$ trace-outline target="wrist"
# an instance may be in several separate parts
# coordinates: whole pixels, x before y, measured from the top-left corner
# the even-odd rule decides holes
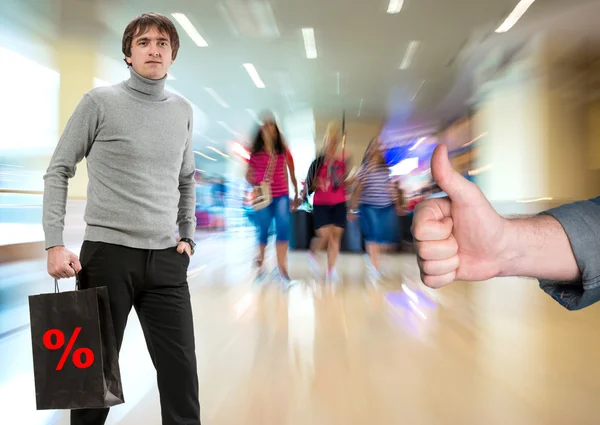
[[[187,243],[190,247],[193,255],[196,245],[193,239],[184,237],[185,238],[180,238],[180,242],[182,242]]]
[[[510,219],[502,218],[504,221],[504,228],[501,240],[501,251],[498,257],[499,263],[498,267],[499,271],[498,276],[500,277],[520,275],[519,270],[522,269],[522,258],[525,253],[523,248],[521,245],[521,237],[520,232],[524,232],[524,223],[522,223],[522,219]]]
[[[523,218],[505,219],[505,227],[500,270],[499,276],[516,276],[543,279],[553,279],[569,281],[578,278],[579,271],[575,262],[568,238],[562,226],[553,216],[543,214]]]

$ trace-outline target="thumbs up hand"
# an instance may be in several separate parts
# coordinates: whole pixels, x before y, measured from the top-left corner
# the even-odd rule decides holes
[[[499,275],[507,258],[507,220],[497,214],[480,189],[455,171],[449,162],[447,147],[440,144],[434,151],[431,163],[433,177],[437,184],[448,196],[444,198],[435,198],[421,202],[416,208],[412,227],[422,281],[427,287],[439,288],[457,280],[466,280],[470,281],[485,280]]]

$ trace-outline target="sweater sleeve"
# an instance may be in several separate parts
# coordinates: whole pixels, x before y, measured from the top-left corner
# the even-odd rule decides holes
[[[100,120],[100,107],[88,92],[81,100],[66,125],[51,159],[44,178],[43,213],[42,222],[45,235],[45,245],[46,249],[56,246],[64,245],[63,237],[68,189],[68,180],[75,175],[77,165],[87,154],[92,146]]]
[[[179,186],[180,198],[178,206],[178,217],[177,222],[180,237],[194,239],[196,224],[195,208],[196,202],[195,160],[193,150],[193,112],[190,106],[190,116],[188,126],[188,136],[186,142],[179,179]]]

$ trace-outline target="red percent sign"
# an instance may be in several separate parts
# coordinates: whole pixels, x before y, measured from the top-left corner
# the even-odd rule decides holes
[[[65,337],[63,332],[57,329],[50,329],[43,334],[43,343],[46,348],[50,350],[56,350],[62,348],[65,342]],[[78,348],[73,353],[72,360],[74,365],[78,368],[83,369],[88,368],[94,363],[94,355],[91,349],[87,348]],[[67,345],[55,370],[62,370],[65,363],[81,330],[81,327],[76,327]],[[85,363],[82,359],[82,355],[85,355]],[[56,341],[52,342],[52,337],[55,337]]]

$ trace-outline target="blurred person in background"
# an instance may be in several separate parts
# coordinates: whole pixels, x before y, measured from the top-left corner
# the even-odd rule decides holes
[[[72,115],[60,139],[45,175],[43,217],[49,274],[56,279],[73,277],[78,272],[82,289],[107,285],[117,346],[120,350],[129,313],[134,306],[140,320],[150,355],[157,372],[163,424],[201,425],[192,309],[187,279],[187,269],[194,250],[195,214],[195,166],[192,143],[193,113],[191,105],[184,99],[165,90],[167,71],[177,56],[179,39],[176,28],[166,16],[147,12],[132,20],[125,29],[122,40],[122,50],[131,75],[129,79],[117,85],[95,89],[85,94]],[[79,259],[64,247],[63,236],[68,182],[75,174],[76,166],[85,156],[89,177],[85,218],[87,225]],[[101,425],[105,423],[109,409],[71,410],[71,425]],[[175,230],[178,226],[180,239],[176,239]]]
[[[323,143],[322,151],[312,163],[308,170],[303,198],[305,199],[314,192],[313,203],[313,214],[315,229],[317,235],[311,242],[308,254],[309,267],[315,275],[320,275],[321,271],[317,257],[317,253],[323,249],[327,249],[327,281],[338,281],[338,276],[335,267],[339,255],[341,240],[346,224],[347,209],[346,204],[346,180],[349,172],[346,161],[338,151],[340,143],[339,128],[337,122],[330,122],[327,128]]]
[[[196,224],[197,228],[205,229],[209,228],[210,222],[210,215],[209,210],[212,198],[210,192],[207,176],[199,172],[198,175],[196,189]]]
[[[255,212],[255,219],[258,226],[259,252],[255,262],[258,268],[257,281],[264,279],[266,272],[264,262],[271,224],[275,220],[276,232],[276,245],[277,271],[282,285],[289,285],[291,281],[288,271],[288,250],[290,231],[290,209],[296,207],[298,202],[298,194],[296,181],[290,153],[282,135],[274,120],[270,116],[265,115],[255,137],[252,145],[246,178],[249,184],[255,187],[265,180],[270,182],[272,200],[268,206]],[[290,205],[288,176],[289,171],[295,188],[295,197],[292,205]]]
[[[402,207],[399,192],[390,175],[390,168],[384,160],[381,142],[376,138],[371,140],[365,152],[365,156],[360,169],[357,174],[355,186],[350,201],[350,210],[348,214],[348,220],[353,222],[357,213],[357,208],[360,204],[359,218],[361,228],[366,245],[368,257],[368,267],[370,276],[376,280],[382,278],[381,254],[389,250],[396,242],[398,234],[398,220],[397,215],[403,215],[404,211]]]
[[[225,200],[227,189],[224,177],[218,177],[213,184],[212,190],[213,200],[213,205],[218,207],[225,208]]]
[[[210,211],[211,230],[224,231],[226,227],[225,213],[227,188],[224,177],[216,176],[211,181],[211,191],[212,203]]]

